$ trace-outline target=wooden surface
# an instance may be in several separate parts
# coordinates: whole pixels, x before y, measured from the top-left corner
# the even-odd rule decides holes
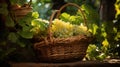
[[[10,62],[10,67],[120,67],[120,60],[116,60],[112,59],[113,60],[105,61],[80,61],[76,62],[64,63],[31,63],[33,62],[29,63],[30,62],[22,63],[16,63]]]

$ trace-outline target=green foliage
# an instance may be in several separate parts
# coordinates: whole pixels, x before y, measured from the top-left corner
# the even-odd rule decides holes
[[[28,39],[33,37],[33,33],[31,32],[30,31],[31,27],[32,29],[31,22],[33,20],[32,13],[30,13],[23,18],[18,21],[19,26],[21,26],[23,28],[17,31],[19,32],[16,32],[24,38],[28,38]],[[33,14],[33,16],[34,16],[34,15]],[[25,19],[26,19],[26,20],[25,21]]]
[[[13,17],[11,17],[7,9],[7,4],[0,4],[0,14],[4,15],[6,17],[5,26],[6,27],[4,31],[0,35],[1,38],[0,43],[0,60],[4,60],[5,59],[13,52],[17,51],[19,47],[22,48],[28,49],[28,47],[31,47],[31,39],[35,37],[33,36],[46,36],[47,34],[46,30],[47,30],[49,24],[48,21],[44,20],[43,19],[50,19],[49,18],[50,16],[52,11],[51,8],[52,7],[51,0],[34,0],[32,1],[33,11],[38,11],[36,12],[31,12],[29,13],[24,17],[20,19],[15,22],[13,19]],[[93,8],[92,2],[90,5],[91,0],[84,0],[86,1],[80,0],[65,0],[66,2],[70,2],[75,3],[80,5],[83,11],[87,21],[87,25],[89,29],[89,31],[93,34],[96,39],[95,39],[93,44],[90,44],[87,51],[86,58],[89,60],[103,60],[109,56],[114,58],[114,57],[118,56],[118,51],[112,51],[117,49],[115,48],[119,48],[120,42],[120,23],[119,25],[120,19],[120,9],[119,11],[120,5],[120,1],[118,0],[116,1],[115,5],[117,13],[116,14],[115,20],[118,20],[115,22],[110,21],[108,22],[100,22],[100,18],[98,12],[98,10],[97,12],[94,6]],[[75,9],[71,7],[66,9],[68,13],[62,13],[60,17],[61,21],[65,21],[66,25],[61,25],[61,27],[59,23],[56,27],[57,27],[56,31],[59,32],[54,34],[56,34],[55,37],[59,36],[58,35],[61,37],[67,37],[69,36],[81,34],[80,32],[83,32],[83,30],[78,29],[78,26],[76,25],[81,25],[79,24],[84,23],[84,20],[82,14],[78,11],[76,14],[76,7]],[[26,0],[10,0],[11,4],[17,4],[22,5],[26,3],[27,2],[28,4],[28,1]],[[74,33],[69,33],[71,32],[70,28],[71,26],[70,24],[72,24],[74,25],[73,28]],[[63,35],[59,35],[60,33],[61,31]],[[70,31],[66,31],[67,28]],[[66,29],[63,30],[64,26]],[[82,33],[82,34],[86,34],[87,33]],[[69,24],[68,22],[70,22],[71,23]],[[98,2],[97,0],[96,2]],[[62,27],[62,31],[61,29]]]
[[[81,6],[82,10],[84,10],[84,14],[87,20],[87,23],[89,30],[94,36],[96,38],[93,44],[91,45],[89,45],[87,52],[86,58],[89,60],[103,60],[109,56],[109,53],[110,49],[109,51],[110,44],[109,35],[110,37],[112,33],[113,35],[112,30],[113,30],[112,27],[112,23],[108,23],[107,25],[107,22],[101,22],[100,24],[100,20],[98,12],[92,7],[88,4],[84,4],[82,5]],[[79,13],[78,11],[78,15],[82,15]]]
[[[2,3],[1,5],[0,3],[0,14],[2,14],[6,16],[8,15],[8,12],[7,7],[8,7],[6,3]]]
[[[51,7],[52,9],[52,5],[51,0],[36,0],[32,1],[32,3],[33,11],[37,11],[40,15],[39,17],[43,19],[49,19],[49,15],[50,16],[52,12]]]
[[[99,22],[99,14],[98,13],[94,8],[87,4],[84,4],[81,6],[84,11],[88,21],[89,21],[90,24],[94,24],[92,23],[98,24]]]
[[[18,31],[18,34],[24,38],[30,39],[33,38],[33,33],[29,31]]]
[[[119,14],[120,16],[119,11],[118,7],[119,8],[118,6],[120,1],[118,0],[117,0],[115,4],[116,9],[117,13],[116,11],[116,17],[115,21],[113,21],[101,22],[101,25],[98,25],[96,23],[93,25],[97,25],[97,27],[96,30],[92,29],[90,30],[94,31],[93,30],[97,33],[94,33],[94,34],[96,38],[95,43],[94,43],[96,47],[99,47],[98,55],[96,55],[98,56],[94,55],[94,52],[93,52],[91,51],[93,49],[93,51],[95,50],[93,48],[90,47],[92,46],[87,47],[89,48],[88,51],[87,56],[86,57],[90,60],[95,60],[93,59],[99,60],[103,60],[108,57],[111,58],[119,58],[119,51],[120,45],[119,47],[120,43],[120,36],[119,38],[120,33],[119,35],[120,30],[119,19],[120,21]],[[97,44],[101,45],[102,46],[97,46]],[[93,53],[94,56],[94,58],[91,54]],[[96,17],[91,17],[94,18]],[[90,51],[90,49],[91,48],[91,49]]]
[[[102,45],[98,46],[97,47],[97,43],[95,44],[90,44],[87,50],[87,52],[86,56],[87,60],[101,60],[101,61],[108,57],[109,55],[108,56],[108,51],[107,47],[103,47]]]
[[[28,0],[10,0],[10,2],[12,5],[17,4],[22,5],[29,2],[26,1]]]
[[[62,21],[71,22],[69,23],[79,25],[85,21],[82,22],[81,19],[82,19],[81,16],[75,15],[71,15],[67,13],[62,13],[60,17],[60,19],[64,20]]]
[[[99,25],[100,20],[99,15],[97,11],[98,10],[96,10],[88,4],[84,4],[82,5],[81,6],[81,7],[83,11],[86,18],[87,24],[87,25],[92,31],[92,33],[93,31],[95,35],[95,32],[97,29]],[[77,14],[82,17],[83,17],[81,13],[80,14],[79,10]],[[84,22],[84,19],[83,20]]]
[[[0,43],[0,61],[5,61],[9,59],[10,57],[9,56],[15,53],[15,54],[19,54],[19,51],[23,49],[25,49],[25,51],[28,51],[28,49],[30,49],[32,51],[32,46],[31,48],[32,44],[31,40],[34,36],[35,35],[39,36],[42,34],[39,32],[44,31],[45,31],[47,26],[48,26],[48,23],[45,23],[46,21],[42,19],[39,19],[39,17],[43,15],[44,16],[47,11],[49,7],[49,6],[46,8],[46,5],[38,6],[40,3],[39,1],[42,1],[40,0],[36,0],[39,2],[37,2],[38,4],[35,5],[35,4],[32,4],[32,6],[34,5],[38,8],[39,8],[44,11],[41,11],[44,12],[43,14],[39,15],[38,12],[40,11],[36,12],[31,12],[27,14],[27,15],[22,18],[15,20],[17,18],[10,14],[10,12],[8,10],[8,5],[5,3],[1,3],[0,6],[0,14],[6,18],[1,17],[6,21],[1,23],[5,24],[5,26],[3,30],[1,31],[0,32],[0,38],[1,36]],[[26,0],[10,0],[10,3],[13,5],[17,4],[18,5],[23,6],[21,5],[25,4],[29,2]],[[34,31],[31,31],[36,27],[37,27],[40,26],[39,29],[42,30],[38,32],[38,30]],[[20,59],[24,61],[24,59],[21,59],[20,57],[13,60],[15,60]],[[48,2],[51,0],[46,0],[46,1],[44,0],[44,2]],[[35,26],[33,25],[32,24],[33,20],[35,25],[36,24]],[[45,12],[44,9],[46,9]],[[48,17],[48,15],[45,16]],[[28,52],[30,55],[31,51],[30,53]],[[21,58],[23,56],[22,54]],[[44,34],[46,33],[41,33]],[[44,8],[42,7],[44,6]],[[37,35],[36,33],[37,31]]]
[[[120,6],[120,1],[118,0],[117,0],[115,4],[116,12],[116,17],[115,15],[116,19],[120,14],[120,8],[119,10]]]
[[[33,12],[32,15],[33,18],[38,18],[39,16],[38,12]]]
[[[11,32],[10,32],[8,36],[8,40],[9,40],[14,43],[17,41],[18,37],[19,36],[15,34],[17,33]]]
[[[48,22],[41,19],[38,19],[39,15],[37,12],[34,12],[30,13],[23,18],[19,20],[18,24],[23,28],[18,30],[20,31],[16,32],[24,38],[30,39],[34,37],[34,35],[39,34],[40,34],[41,31],[45,31],[48,25],[49,24],[45,22]],[[25,19],[27,20],[24,20]]]
[[[88,60],[96,60],[96,58],[99,54],[99,51],[97,46],[95,45],[91,45],[93,44],[89,45],[89,47],[88,47],[86,56]]]
[[[15,25],[15,24],[11,17],[9,16],[5,16],[7,17],[6,20],[6,24],[5,22],[6,27],[14,27]]]
[[[30,40],[31,39],[36,35],[39,36],[41,36],[40,32],[43,31],[47,31],[46,30],[48,26],[48,21],[43,20],[38,18],[39,16],[38,12],[31,12],[29,13],[25,16],[24,17],[19,19],[15,22],[13,19],[13,17],[12,17],[8,14],[6,18],[6,21],[3,23],[5,23],[5,27],[3,33],[2,32],[0,36],[2,36],[2,40],[0,40],[0,48],[1,46],[0,51],[0,60],[7,60],[5,59],[9,58],[9,56],[10,54],[16,52],[14,51],[18,51],[21,47],[22,50],[22,48],[26,48],[27,51],[28,47],[30,48],[32,43]],[[35,28],[38,27],[40,28],[37,30],[35,31],[31,31]],[[40,30],[42,31],[37,31],[39,30]],[[40,35],[37,35],[38,33]],[[14,19],[16,18],[15,16]],[[37,32],[37,34],[35,33]],[[32,51],[32,48],[31,49]]]
[[[40,19],[36,19],[31,22],[31,24],[33,27],[30,31],[34,33],[34,35],[41,36],[45,36],[47,34],[48,22],[49,21],[45,20],[38,18]]]

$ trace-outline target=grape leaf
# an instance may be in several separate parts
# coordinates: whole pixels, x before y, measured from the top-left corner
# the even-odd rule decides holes
[[[63,13],[60,15],[60,19],[66,22],[70,22],[72,24],[80,25],[83,21],[82,17],[79,15],[71,15],[67,13]]]
[[[76,16],[70,16],[69,20],[73,23],[75,22],[76,18]]]
[[[41,31],[44,31],[47,27],[47,23],[43,22],[42,20],[36,19],[32,21],[32,25],[40,28]]]
[[[95,60],[98,55],[99,55],[99,51],[97,51],[97,46],[95,44],[91,44],[88,46],[87,53],[86,57],[90,60],[93,59],[91,60]]]
[[[108,47],[109,43],[107,39],[105,39],[102,43],[102,44],[104,47]]]
[[[29,31],[18,31],[18,34],[22,36],[24,38],[29,39],[33,38],[33,33]]]
[[[17,44],[21,47],[25,47],[26,44],[23,42],[19,40],[18,40]],[[25,39],[25,41],[26,41],[26,40]]]
[[[61,18],[62,20],[67,22],[69,20],[70,16],[70,15],[64,12],[64,14],[63,12],[60,16],[60,20]]]
[[[99,14],[94,8],[87,4],[84,4],[80,7],[85,11],[83,11],[86,18],[88,28],[93,28],[93,25],[91,24],[97,25],[98,27],[100,19],[99,16]],[[83,15],[79,12],[78,11],[78,15],[82,16]]]
[[[25,26],[21,29],[24,31],[28,31],[33,27],[27,26]]]
[[[7,4],[5,3],[1,3],[0,6],[0,14],[4,14],[6,17],[8,15]]]
[[[94,23],[98,23],[99,21],[99,16],[98,12],[89,5],[87,4],[83,4],[82,6],[82,10],[83,8],[85,12],[88,20],[90,21],[88,22]]]
[[[10,34],[9,32],[8,39],[9,40],[14,43],[16,43],[18,39],[18,35],[16,33],[12,32]]]

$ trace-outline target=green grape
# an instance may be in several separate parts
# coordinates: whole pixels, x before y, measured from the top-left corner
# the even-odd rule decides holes
[[[74,31],[74,35],[85,35],[90,36],[90,34],[87,28],[87,27],[82,24],[80,25],[74,25],[73,29]]]
[[[73,28],[72,29],[73,25],[69,23],[67,23],[61,20],[55,19],[53,22],[52,28],[52,32],[53,32],[55,37],[67,37],[72,36]]]

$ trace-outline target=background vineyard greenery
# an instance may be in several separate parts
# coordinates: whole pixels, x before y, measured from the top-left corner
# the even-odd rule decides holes
[[[48,20],[53,10],[52,9],[52,1],[50,0],[33,0],[32,4],[33,10],[34,11],[30,13],[20,20],[18,20],[18,24],[16,24],[10,16],[9,12],[7,8],[8,5],[4,3],[0,5],[3,8],[0,8],[0,14],[4,15],[6,17],[5,28],[0,33],[1,40],[0,41],[0,47],[3,47],[1,48],[0,49],[0,60],[7,60],[12,56],[15,54],[14,58],[19,61],[25,60],[25,58],[21,59],[22,58],[15,58],[15,56],[19,57],[24,55],[15,52],[18,51],[21,49],[26,49],[26,51],[28,51],[32,54],[27,54],[33,56],[34,56],[34,53],[32,47],[32,42],[31,40],[34,36],[35,35],[39,36],[44,33],[38,33],[41,31],[46,31],[48,23],[47,22],[49,21],[43,21],[43,19],[44,19]],[[93,42],[93,43],[89,45],[86,56],[86,60],[103,60],[106,58],[119,58],[118,54],[119,54],[118,50],[120,41],[120,26],[119,21],[120,17],[120,9],[119,11],[120,5],[119,0],[117,0],[115,4],[116,10],[116,16],[114,21],[104,22],[102,22],[101,23],[99,14],[98,14],[99,0],[95,1],[97,3],[94,3],[89,0],[84,0],[86,1],[80,0],[65,0],[65,2],[72,2],[77,4],[80,5],[84,12],[85,16],[87,19],[87,24],[89,29],[95,37],[96,38]],[[59,18],[61,18],[65,21],[76,22],[74,23],[79,24],[78,20],[79,21],[83,22],[84,21],[83,18],[77,19],[78,18],[83,16],[78,12],[76,10],[76,9],[69,7],[71,8],[67,8],[66,11],[68,14],[65,13]],[[16,4],[23,5],[24,3],[28,3],[28,0],[10,0],[10,1],[12,4]],[[71,19],[69,19],[69,14],[71,15],[72,15]],[[72,12],[76,12],[78,13],[74,13]],[[19,54],[21,56],[18,56]],[[33,24],[30,23],[32,22]],[[75,17],[77,16],[77,18]],[[37,34],[36,32],[37,30]],[[16,55],[17,53],[18,55]],[[32,31],[29,31],[30,30]]]
[[[120,15],[118,7],[120,5],[119,1],[120,2],[119,0],[117,0],[115,4],[115,8],[117,12],[116,13],[116,19],[115,19],[112,21],[104,22],[100,22],[100,25],[96,24],[92,25],[94,26],[92,32],[93,30],[93,34],[96,36],[96,40],[94,44],[90,44],[90,46],[88,48],[86,57],[88,58],[86,59],[93,60],[102,60],[106,58],[119,58],[119,44],[120,46],[119,41],[120,43],[119,36],[119,32],[120,26],[115,24],[119,24],[119,13]]]

